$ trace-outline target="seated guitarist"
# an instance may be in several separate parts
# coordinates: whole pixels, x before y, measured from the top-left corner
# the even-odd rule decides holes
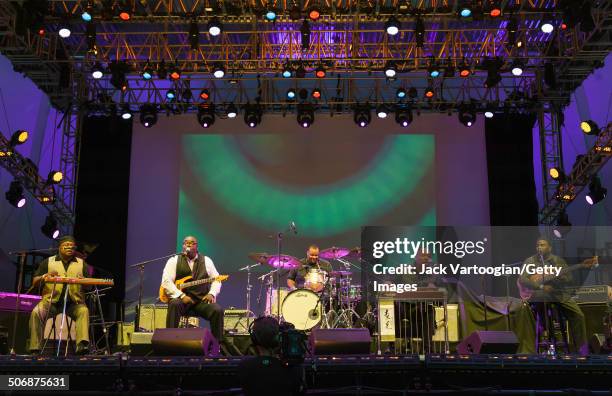
[[[595,264],[581,264],[569,267],[564,259],[552,254],[552,248],[550,242],[544,238],[539,238],[536,242],[536,254],[526,259],[524,264],[534,264],[538,267],[547,266],[553,266],[563,268],[558,277],[542,275],[531,275],[524,273],[519,279],[519,289],[528,289],[520,294],[525,295],[531,303],[539,303],[550,302],[556,304],[561,312],[568,320],[573,340],[573,351],[582,355],[588,354],[588,345],[585,316],[578,304],[570,298],[570,294],[564,288],[571,285],[572,279],[570,270],[590,266]],[[537,304],[536,307],[539,311],[541,304]]]
[[[205,279],[211,277],[215,277],[219,275],[212,260],[207,256],[199,255],[197,239],[191,235],[184,238],[182,250],[183,254],[171,257],[167,262],[163,271],[162,282],[161,286],[165,289],[170,298],[168,305],[167,321],[166,325],[169,329],[178,327],[181,316],[189,315],[198,316],[210,321],[211,332],[217,340],[221,341],[223,333],[224,311],[216,302],[216,296],[220,293],[221,283],[217,281],[192,287],[182,291],[177,288],[174,281],[190,276],[195,280]]]

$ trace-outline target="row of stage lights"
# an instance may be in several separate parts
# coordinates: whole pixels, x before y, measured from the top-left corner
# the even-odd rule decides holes
[[[17,180],[13,180],[5,194],[6,199],[13,207],[20,209],[26,206],[27,201],[22,183]],[[0,162],[3,158],[12,157],[16,146],[23,144],[28,140],[29,134],[26,130],[17,130],[11,137],[8,147],[0,151]],[[52,239],[56,239],[59,235],[60,231],[56,219],[49,213],[41,229],[44,235]],[[63,180],[63,173],[52,169],[47,176],[46,185],[50,186],[58,184]],[[44,204],[50,203],[49,197],[42,197],[38,200]]]

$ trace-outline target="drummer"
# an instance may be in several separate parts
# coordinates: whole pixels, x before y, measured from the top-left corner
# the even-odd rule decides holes
[[[332,270],[331,264],[327,261],[319,259],[319,247],[316,245],[310,245],[306,253],[306,257],[300,260],[300,265],[296,268],[292,269],[287,278],[287,284],[290,289],[303,288],[305,287],[317,292],[321,291],[325,285],[324,284],[324,277],[309,276],[309,274],[317,271],[326,273],[325,275],[329,274]]]

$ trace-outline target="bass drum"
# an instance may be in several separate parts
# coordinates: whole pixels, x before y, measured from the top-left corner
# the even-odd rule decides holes
[[[285,321],[293,324],[297,330],[308,330],[316,326],[321,322],[323,310],[322,304],[319,300],[319,295],[310,290],[304,289],[298,289],[289,293],[283,301],[281,311]]]

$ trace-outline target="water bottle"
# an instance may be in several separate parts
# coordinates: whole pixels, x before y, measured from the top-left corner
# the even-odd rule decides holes
[[[551,356],[555,356],[556,355],[555,346],[552,342],[549,346],[547,353],[547,355]]]

